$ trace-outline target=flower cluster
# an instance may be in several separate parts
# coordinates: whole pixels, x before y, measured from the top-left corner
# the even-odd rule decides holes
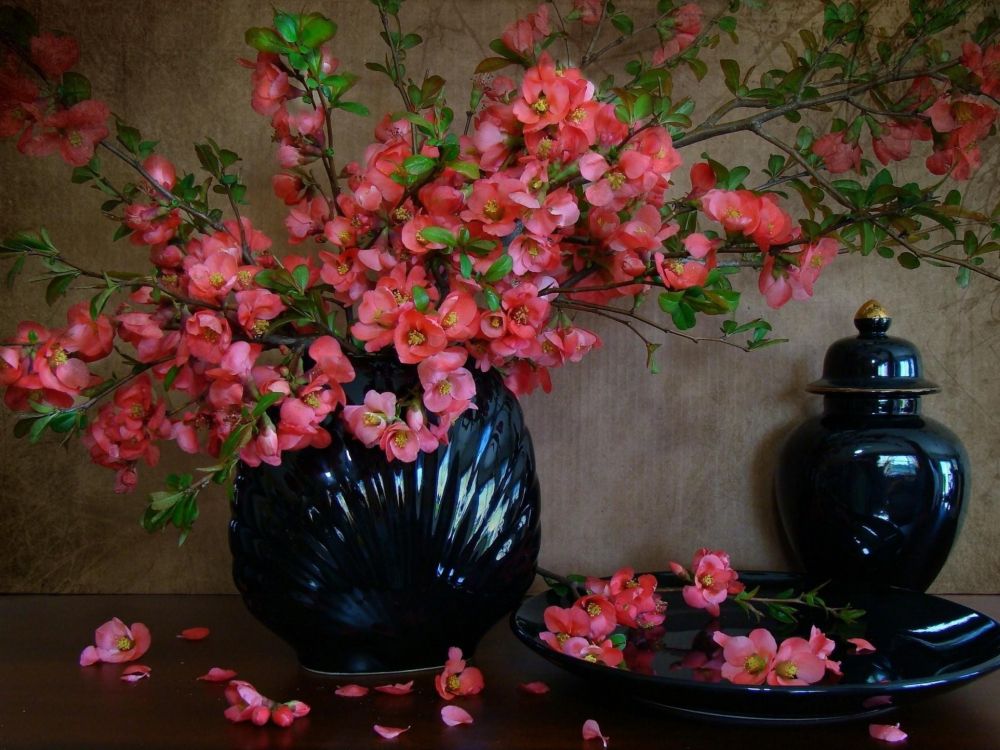
[[[295,700],[279,703],[260,694],[254,686],[248,682],[240,680],[231,680],[226,686],[224,694],[229,706],[224,713],[226,718],[235,723],[249,721],[258,726],[263,726],[269,722],[281,727],[289,727],[296,719],[308,715],[311,707],[301,701]]]
[[[718,630],[714,635],[714,641],[723,648],[721,671],[722,677],[736,684],[747,685],[765,684],[787,686],[806,685],[818,682],[829,672],[834,675],[841,676],[840,663],[828,658],[835,647],[834,642],[813,625],[809,639],[794,637],[784,639],[779,646],[771,632],[763,628],[754,629],[746,636],[729,636]]]
[[[690,572],[677,562],[670,562],[670,570],[684,580],[692,583],[682,588],[684,601],[688,606],[698,609],[705,609],[714,617],[719,617],[720,605],[730,595],[739,594],[745,590],[744,584],[740,582],[738,572],[731,568],[729,555],[723,550],[711,551],[707,548],[702,548],[695,553]]]
[[[985,20],[956,56],[917,62],[925,52],[878,49],[881,73],[855,69],[856,55],[836,52],[865,19],[853,5],[828,9],[820,41],[806,33],[788,71],[769,70],[754,85],[735,60],[720,60],[733,99],[694,126],[695,100],[670,95],[678,67],[706,74],[698,52],[737,27],[735,15],[706,20],[697,3],[667,4],[645,27],[605,0],[574,0],[565,15],[549,2],[507,26],[476,71],[464,130],[457,132],[441,77],[406,78],[406,52],[421,43],[420,35],[386,31],[386,63],[368,63],[399,91],[405,109],[377,120],[373,141],[356,160],[341,161],[333,140],[340,117],[369,113],[363,104],[346,98],[359,79],[336,57],[336,23],[318,13],[275,12],[272,25],[248,30],[251,109],[268,120],[278,150],[274,195],[286,206],[284,253],[241,212],[246,202],[237,154],[210,139],[195,148],[204,175],[186,172],[96,98],[76,66],[80,47],[71,37],[43,32],[26,12],[5,9],[0,69],[0,133],[30,157],[59,152],[80,184],[89,183],[108,197],[101,209],[119,224],[115,237],[147,249],[150,271],[139,275],[87,269],[67,259],[45,232],[19,234],[2,245],[15,277],[28,257],[41,260],[50,278],[46,296],[54,302],[83,277],[101,289],[88,303],[74,304],[62,329],[25,321],[0,347],[0,381],[7,407],[26,413],[23,432],[37,440],[45,430],[81,434],[94,462],[116,471],[118,492],[136,487],[139,463],[155,464],[161,440],[215,459],[207,477],[176,476],[153,500],[144,522],[151,530],[170,522],[186,530],[197,516],[194,498],[206,481],[227,482],[237,463],[279,465],[285,451],[325,447],[337,422],[363,446],[407,463],[447,442],[451,426],[476,406],[478,374],[497,370],[515,395],[551,387],[551,368],[579,362],[603,343],[581,320],[592,315],[625,324],[642,338],[651,365],[658,344],[645,335],[646,327],[687,338],[699,315],[727,315],[718,341],[750,350],[773,343],[766,320],[736,321],[741,296],[729,279],[744,265],[757,270],[759,291],[771,308],[811,297],[823,269],[847,250],[893,256],[910,268],[927,259],[960,267],[965,282],[1000,245],[970,230],[963,240],[966,259],[922,250],[910,240],[939,228],[955,231],[954,215],[975,219],[954,196],[939,198],[935,187],[897,186],[886,169],[869,178],[868,152],[883,164],[910,158],[914,142],[930,142],[929,173],[967,180],[983,162],[982,143],[996,130],[1000,51],[996,30]],[[753,184],[748,166],[725,166],[707,156],[690,166],[690,192],[673,185],[684,146],[740,130],[773,146],[762,183]],[[641,56],[625,65],[629,82],[594,82],[584,70],[602,55],[645,30],[657,32],[651,61]],[[349,387],[364,356],[381,357],[411,371],[413,386],[391,391]],[[854,119],[800,128],[793,144],[767,131],[767,123],[837,102],[858,110]],[[621,591],[593,593],[614,605],[617,617],[657,619],[652,596],[620,608]],[[727,592],[712,574],[694,572],[692,593],[713,608]],[[107,151],[138,173],[134,182],[116,185],[97,156]],[[132,372],[105,380],[90,368],[117,352]],[[652,296],[672,327],[636,312]],[[387,30],[401,4],[374,0]],[[589,37],[577,58],[569,53],[572,28]],[[796,193],[811,218],[795,221],[790,192]],[[945,28],[958,19],[936,15],[925,24]],[[226,197],[232,216],[211,205],[214,194]],[[725,119],[738,109],[754,110],[754,117]],[[821,92],[816,76],[821,69],[832,77]],[[621,37],[598,43],[611,26]],[[519,76],[497,73],[518,65]],[[602,636],[587,630],[593,648]]]

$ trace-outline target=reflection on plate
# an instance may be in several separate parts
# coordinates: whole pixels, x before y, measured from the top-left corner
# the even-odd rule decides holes
[[[715,622],[705,613],[685,606],[678,592],[663,595],[669,605],[666,623],[655,639],[628,643],[625,658],[631,669],[614,669],[557,653],[537,637],[544,630],[543,611],[550,605],[568,606],[572,601],[550,591],[527,600],[510,619],[515,635],[538,654],[604,690],[627,694],[644,702],[681,715],[705,720],[777,725],[818,723],[870,719],[901,705],[968,683],[1000,667],[1000,624],[985,615],[958,604],[934,596],[898,589],[866,591],[827,587],[822,594],[830,605],[861,607],[868,614],[848,631],[835,623],[806,619],[793,626],[766,619],[758,623],[729,601],[723,605],[721,617]],[[711,629],[720,629],[730,635],[743,635],[756,627],[767,627],[780,640],[791,635],[807,635],[811,624],[819,625],[839,645],[830,658],[840,660],[843,676],[838,682],[796,687],[736,685],[719,679],[717,671],[702,668],[712,648]],[[793,587],[800,591],[813,585],[794,573],[740,573],[748,588],[760,586],[760,596],[770,596]],[[878,649],[875,654],[855,655],[843,639],[858,636],[869,639]],[[662,586],[676,587],[682,583],[671,574],[656,574]]]

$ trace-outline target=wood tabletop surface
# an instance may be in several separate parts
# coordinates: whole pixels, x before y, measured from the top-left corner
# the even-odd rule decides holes
[[[300,670],[292,650],[253,619],[236,596],[132,595],[0,595],[0,750],[113,750],[128,748],[239,750],[310,748],[459,748],[463,750],[528,748],[598,750],[600,741],[583,742],[580,728],[586,719],[596,719],[610,739],[609,748],[676,749],[806,748],[810,750],[891,747],[870,738],[866,722],[789,728],[718,725],[677,718],[615,696],[596,693],[583,681],[559,670],[517,642],[505,621],[489,631],[473,660],[485,675],[486,690],[458,702],[476,719],[474,724],[448,728],[440,720],[441,701],[433,688],[433,672],[377,678],[323,677]],[[879,719],[886,723],[900,722],[910,738],[900,748],[1000,749],[1000,672],[975,682]],[[224,717],[223,685],[195,681],[211,667],[231,668],[269,697],[281,700],[300,699],[311,705],[313,713],[286,729],[229,723]],[[122,665],[78,666],[79,652],[92,641],[94,628],[111,617],[147,623],[153,634],[151,650],[139,660],[152,668],[151,677],[131,685],[120,680]],[[403,697],[371,693],[359,700],[336,697],[335,687],[350,682],[375,685],[415,679],[414,692]],[[1000,619],[1000,596],[948,597]],[[210,637],[196,643],[175,638],[183,628],[209,626]],[[373,724],[412,728],[393,741],[382,739],[372,731]],[[516,686],[536,679],[546,682],[552,690],[546,695],[525,695]]]

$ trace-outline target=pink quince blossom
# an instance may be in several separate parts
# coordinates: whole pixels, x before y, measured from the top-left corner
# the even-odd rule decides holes
[[[723,657],[726,661],[722,666],[722,677],[737,684],[748,685],[759,685],[764,683],[773,666],[778,647],[773,636],[767,629],[759,628],[750,632],[748,636],[728,636],[719,630],[713,634],[713,640],[723,647]]]
[[[775,685],[806,685],[815,683],[822,679],[826,671],[826,666],[823,659],[819,658],[814,652],[809,642],[802,638],[794,637],[783,640],[775,655],[772,668],[767,677],[768,684]]]
[[[85,648],[80,656],[79,662],[81,666],[87,666],[100,662],[116,663],[136,660],[146,653],[151,644],[151,633],[144,623],[133,623],[131,627],[126,626],[120,619],[114,617],[97,628],[95,632],[95,644]]]
[[[59,110],[45,117],[41,122],[42,132],[35,135],[27,130],[17,145],[21,152],[31,156],[46,156],[58,150],[64,161],[71,166],[78,167],[86,165],[93,157],[95,145],[108,136],[107,120],[110,116],[110,111],[106,103],[95,100],[84,100],[67,109]]]
[[[827,133],[818,139],[811,145],[811,151],[822,159],[828,171],[832,174],[839,174],[853,169],[856,171],[860,169],[861,149],[857,143],[847,142],[845,131]]]
[[[342,411],[342,417],[351,433],[366,446],[370,448],[378,444],[389,423],[397,418],[396,394],[390,392],[380,393],[370,389],[365,395],[363,405],[347,405]]]
[[[80,50],[77,40],[70,36],[53,34],[48,32],[30,38],[30,55],[32,61],[47,77],[57,79],[65,73],[72,69],[79,59]]]
[[[477,694],[483,690],[485,683],[481,671],[474,667],[467,666],[466,662],[462,657],[462,650],[456,647],[450,647],[448,653],[448,657],[443,670],[435,679],[435,687],[441,698],[448,701],[460,696]]]
[[[427,409],[438,414],[448,414],[457,416],[469,407],[476,392],[476,388],[471,373],[463,367],[468,355],[466,351],[458,349],[450,349],[425,359],[419,363],[417,370],[421,384],[424,389],[423,402]]]

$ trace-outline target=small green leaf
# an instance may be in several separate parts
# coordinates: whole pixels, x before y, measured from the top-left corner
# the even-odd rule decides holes
[[[180,367],[174,364],[167,372],[163,381],[163,387],[164,391],[169,391],[180,371]]]
[[[489,309],[494,312],[500,309],[501,302],[498,294],[493,289],[486,289],[484,292],[484,296]]]
[[[436,164],[435,160],[429,157],[421,155],[413,155],[403,160],[403,169],[410,175],[417,177],[421,177],[431,172],[434,168]]]
[[[282,398],[284,394],[275,392],[270,392],[262,395],[258,400],[250,416],[255,420],[259,418],[273,405]]]
[[[310,273],[308,266],[303,264],[295,267],[292,271],[291,274],[295,284],[298,289],[303,292],[308,288]]]
[[[435,244],[444,245],[448,247],[454,247],[456,243],[456,236],[450,231],[441,227],[433,226],[428,226],[418,231],[419,238],[430,244]]]
[[[278,53],[289,52],[289,47],[274,30],[269,28],[255,27],[247,30],[245,34],[245,42],[253,48],[263,52]]]
[[[738,62],[732,59],[721,59],[720,65],[724,74],[725,85],[732,93],[736,93],[740,85],[740,68]]]
[[[45,294],[46,302],[50,305],[54,304],[60,297],[64,296],[71,285],[79,274],[75,272],[57,276],[51,280],[47,286]]]
[[[484,276],[485,280],[492,283],[501,280],[511,272],[513,268],[513,260],[510,255],[504,254],[491,265]]]
[[[478,166],[475,162],[459,161],[455,161],[448,164],[447,166],[471,180],[475,180],[480,178],[480,171]]]
[[[468,279],[472,277],[473,270],[473,265],[472,261],[468,255],[463,253],[460,257],[460,266],[461,274],[464,278]]]
[[[59,97],[66,106],[71,106],[80,102],[90,99],[92,94],[91,83],[86,77],[81,74],[73,72],[68,72],[63,74],[62,81],[59,87]]]
[[[623,34],[627,36],[632,35],[634,30],[634,24],[631,18],[623,13],[619,13],[611,17],[611,21],[615,28],[619,30]]]
[[[499,70],[513,64],[513,61],[503,57],[489,57],[482,60],[477,66],[474,73],[487,73]]]
[[[414,306],[418,312],[426,312],[430,302],[429,297],[424,287],[415,284],[412,289],[412,295]]]
[[[910,270],[918,268],[921,264],[920,258],[910,252],[904,252],[897,256],[897,260],[901,266]]]
[[[338,101],[336,105],[337,108],[359,116],[367,116],[371,113],[367,106],[358,102],[348,101]]]
[[[273,18],[274,25],[278,32],[285,41],[292,43],[296,42],[298,37],[298,21],[296,17],[284,12],[277,12]]]
[[[335,36],[338,28],[333,21],[317,13],[312,13],[303,17],[302,29],[299,35],[299,40],[302,45],[311,49],[315,49]]]

